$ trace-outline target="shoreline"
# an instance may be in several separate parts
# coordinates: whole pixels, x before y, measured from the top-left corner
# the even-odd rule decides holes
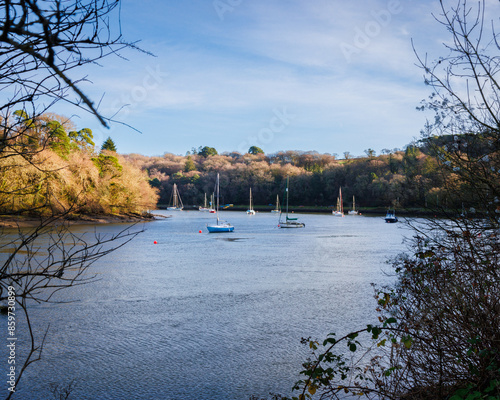
[[[54,217],[54,220],[48,225],[52,225],[56,223],[64,223],[70,225],[101,224],[128,223],[149,222],[159,218],[167,218],[169,217],[157,214],[148,213],[143,215],[139,214],[120,214],[100,215],[96,214],[84,215],[70,215],[62,217]],[[28,216],[0,215],[0,228],[34,228],[47,218],[42,217]]]

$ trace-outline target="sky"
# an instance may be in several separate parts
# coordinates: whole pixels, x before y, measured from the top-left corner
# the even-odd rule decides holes
[[[140,40],[139,46],[153,55],[131,50],[122,53],[127,59],[110,57],[79,72],[88,77],[89,83],[82,83],[81,88],[97,102],[102,113],[124,123],[112,123],[109,129],[102,128],[96,119],[80,111],[73,119],[78,128],[91,127],[98,145],[109,136],[115,141],[119,153],[136,153],[153,156],[171,153],[183,155],[194,147],[207,146],[216,148],[219,153],[237,151],[244,154],[252,146],[258,146],[268,154],[284,150],[316,151],[320,153],[361,155],[370,147],[379,154],[382,149],[401,148],[418,138],[428,115],[415,109],[432,91],[424,83],[422,70],[418,67],[411,41],[420,54],[429,53],[429,60],[444,54],[443,42],[449,40],[446,31],[431,15],[440,12],[438,0],[362,0],[358,1],[332,0],[144,0],[138,1],[124,0],[121,7],[121,29],[126,41]],[[498,1],[488,0],[498,12]]]

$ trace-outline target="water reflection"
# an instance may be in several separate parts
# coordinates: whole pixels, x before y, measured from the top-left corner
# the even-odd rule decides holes
[[[251,394],[265,396],[271,391],[289,394],[308,351],[300,343],[300,337],[322,337],[333,331],[342,332],[361,326],[375,319],[371,282],[384,283],[393,278],[384,274],[386,258],[401,251],[404,228],[384,223],[383,218],[349,217],[339,219],[324,215],[300,215],[307,227],[298,231],[277,229],[275,215],[260,213],[250,219],[243,213],[231,213],[231,221],[236,228],[232,236],[200,233],[210,217],[197,212],[181,212],[172,217],[147,224],[147,230],[131,243],[93,265],[92,272],[98,274],[99,281],[61,293],[59,299],[73,303],[36,306],[33,317],[41,335],[50,323],[43,359],[28,370],[20,388],[19,398],[46,399],[50,382],[62,383],[77,379],[74,399],[247,399]],[[97,228],[102,233],[113,233],[124,227],[110,225]],[[77,227],[82,232],[89,227]]]

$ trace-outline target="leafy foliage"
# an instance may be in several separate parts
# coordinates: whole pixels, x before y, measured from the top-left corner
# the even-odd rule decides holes
[[[155,191],[148,183],[148,179],[145,173],[130,165],[114,152],[104,151],[95,156],[91,130],[87,129],[67,132],[62,117],[45,115],[38,118],[30,118],[24,113],[16,113],[23,121],[23,128],[30,126],[30,135],[26,139],[24,148],[29,148],[31,152],[29,159],[22,154],[0,153],[5,157],[0,157],[0,210],[1,214],[24,213],[48,215],[67,213],[70,209],[72,213],[100,214],[113,213],[139,213],[147,209],[154,208],[157,198]],[[13,140],[19,141],[16,136]]]
[[[116,146],[114,142],[111,138],[112,137],[108,137],[103,143],[101,147],[101,151],[107,151],[116,152],[117,150]]]

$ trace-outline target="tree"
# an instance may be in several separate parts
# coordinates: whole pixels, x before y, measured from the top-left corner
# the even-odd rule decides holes
[[[11,213],[19,214],[43,210],[38,225],[27,231],[19,229],[16,238],[8,240],[4,232],[0,232],[2,246],[9,249],[9,256],[0,266],[0,301],[8,301],[11,309],[24,314],[31,343],[29,352],[24,360],[16,360],[16,375],[14,385],[18,386],[25,370],[41,356],[45,339],[39,341],[30,318],[31,305],[35,302],[49,302],[57,291],[76,285],[91,282],[93,278],[86,275],[88,265],[121,246],[141,231],[126,229],[112,237],[96,236],[92,239],[76,235],[62,222],[67,215],[79,211],[78,194],[71,204],[52,209],[45,206],[59,203],[50,190],[44,190],[45,198],[36,197],[46,182],[37,177],[56,172],[45,164],[44,149],[51,148],[63,155],[68,155],[71,139],[89,141],[89,131],[73,137],[68,135],[64,124],[59,121],[45,122],[40,118],[47,109],[43,104],[52,106],[61,100],[94,115],[106,127],[109,119],[102,115],[92,100],[80,89],[79,84],[86,79],[76,75],[82,66],[95,63],[105,56],[117,54],[124,48],[135,48],[134,44],[123,41],[119,30],[115,33],[110,30],[115,20],[119,22],[120,1],[99,1],[85,0],[74,2],[51,0],[40,2],[24,0],[12,0],[0,3],[0,66],[0,84],[8,96],[0,106],[0,161],[0,176],[15,169],[18,175],[31,178],[22,186],[14,189],[3,184],[0,188],[0,196],[14,196],[13,204],[22,205]],[[35,203],[26,202],[27,198],[37,198]],[[14,392],[10,390],[5,398],[10,399]],[[44,207],[33,206],[44,201]]]
[[[435,120],[427,124],[423,133],[429,148],[437,157],[444,181],[444,190],[455,208],[442,206],[435,208],[449,218],[443,219],[428,219],[425,224],[413,225],[415,235],[409,247],[410,254],[404,254],[392,261],[397,279],[394,285],[375,289],[380,325],[369,325],[339,338],[332,335],[322,341],[304,340],[313,350],[312,359],[304,364],[303,379],[294,387],[301,392],[299,399],[309,398],[316,394],[323,399],[337,399],[339,393],[345,392],[369,398],[408,399],[500,399],[500,291],[500,273],[499,187],[500,155],[500,63],[497,19],[491,22],[486,20],[486,1],[471,4],[462,0],[449,7],[441,0],[441,15],[435,18],[447,31],[451,38],[445,46],[447,55],[430,64],[425,57],[416,56],[434,93],[421,107],[435,111]],[[463,201],[481,208],[481,218],[471,217],[466,210],[458,211]],[[416,157],[415,149],[408,147],[405,156],[409,159]],[[345,356],[345,345],[352,355]]]
[[[42,3],[25,0],[14,0],[1,3],[0,8],[3,17],[0,22],[0,35],[2,66],[0,82],[10,86],[12,95],[6,102],[0,105],[0,111],[5,113],[13,109],[29,106],[33,112],[36,108],[33,101],[36,97],[41,105],[41,98],[49,98],[49,103],[63,99],[80,108],[84,108],[96,116],[103,125],[107,125],[106,118],[101,115],[92,100],[85,95],[78,85],[83,79],[78,79],[68,73],[83,65],[94,63],[100,59],[128,47],[135,47],[134,44],[123,41],[120,33],[114,35],[109,29],[112,19],[118,19],[119,1],[102,1],[97,3],[89,0],[73,3],[60,0],[50,0]],[[69,89],[74,92],[76,98],[70,98],[67,94]]]
[[[184,168],[184,172],[188,172],[196,170],[196,166],[195,166],[194,162],[190,156],[188,156],[185,163]]]
[[[216,149],[212,147],[205,146],[198,151],[198,155],[200,155],[206,158],[210,156],[218,155],[218,153]]]
[[[364,151],[366,155],[370,158],[374,158],[376,154],[375,150],[374,150],[370,148]]]
[[[103,143],[101,147],[101,151],[108,151],[115,152],[117,151],[116,146],[113,140],[109,137],[103,142]]]
[[[69,137],[76,146],[78,148],[90,152],[94,151],[95,144],[93,141],[93,134],[91,129],[87,128],[84,128],[78,131],[70,131],[68,134]]]
[[[254,154],[252,155],[261,154],[265,154],[263,150],[259,147],[255,146],[251,146],[248,151],[249,154]]]

